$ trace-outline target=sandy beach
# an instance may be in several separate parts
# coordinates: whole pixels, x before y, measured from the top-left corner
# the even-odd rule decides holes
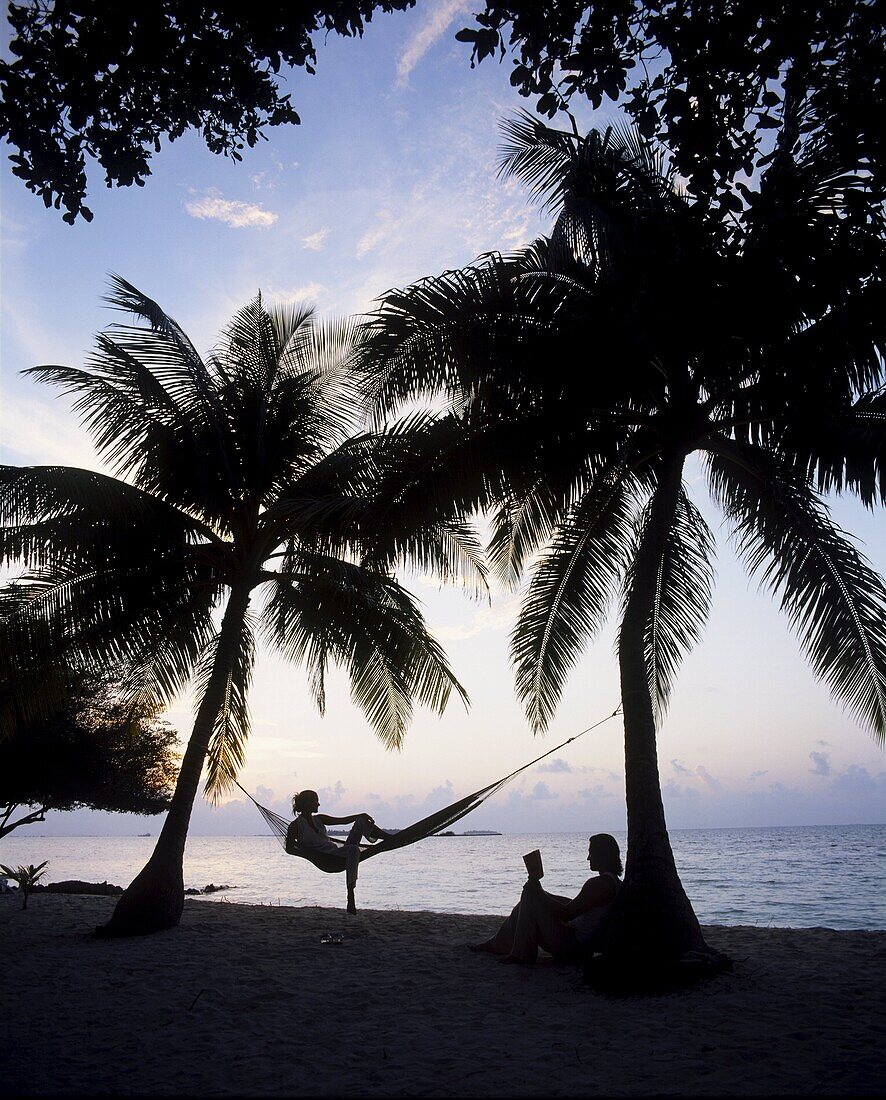
[[[696,990],[651,998],[610,999],[589,993],[577,983],[577,971],[543,957],[535,967],[502,967],[494,958],[467,953],[462,944],[489,935],[496,917],[364,910],[353,917],[334,909],[251,906],[188,900],[180,928],[143,939],[101,942],[88,933],[111,913],[113,897],[33,895],[25,912],[15,896],[2,896],[2,1093],[9,1095],[381,1096],[808,1095],[873,1094],[884,1091],[884,968],[886,932],[710,927],[708,941],[732,955],[736,968]],[[342,945],[323,945],[322,935],[342,933]]]

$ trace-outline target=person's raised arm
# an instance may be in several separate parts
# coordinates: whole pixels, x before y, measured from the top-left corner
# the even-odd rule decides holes
[[[614,880],[607,876],[599,876],[586,882],[579,892],[577,896],[562,907],[558,915],[562,920],[567,921],[582,915],[592,909],[609,905],[614,901],[617,893],[617,886]]]

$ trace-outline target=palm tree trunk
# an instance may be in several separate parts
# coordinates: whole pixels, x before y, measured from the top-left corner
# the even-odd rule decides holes
[[[223,618],[214,664],[182,762],[171,804],[154,850],[148,862],[121,896],[109,923],[95,930],[102,937],[144,935],[176,926],[180,921],[184,904],[183,858],[189,823],[214,725],[225,699],[229,677],[235,658],[250,596],[250,586],[244,585],[232,590]]]
[[[697,918],[680,881],[668,835],[661,793],[657,755],[655,719],[645,657],[646,630],[654,607],[660,558],[675,514],[682,482],[683,454],[666,456],[646,527],[635,559],[633,580],[620,631],[618,648],[625,732],[625,763],[628,846],[625,880],[610,926],[606,953],[631,964],[632,971],[661,970],[691,951],[722,966],[724,958],[706,945]]]

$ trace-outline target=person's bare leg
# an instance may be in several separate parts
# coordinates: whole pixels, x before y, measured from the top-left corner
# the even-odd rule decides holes
[[[357,880],[360,855],[360,849],[356,843],[346,843],[344,849],[346,864],[347,902],[347,913],[357,913],[355,899],[355,888]]]

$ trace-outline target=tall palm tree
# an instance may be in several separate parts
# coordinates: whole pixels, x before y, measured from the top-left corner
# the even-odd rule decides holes
[[[396,562],[411,555],[426,567],[460,575],[479,569],[476,538],[456,514],[416,522],[398,501],[398,480],[408,468],[416,423],[399,424],[374,436],[353,433],[363,409],[363,392],[346,364],[356,328],[352,322],[319,323],[308,308],[265,308],[259,296],[235,315],[215,352],[204,361],[175,322],[129,283],[115,277],[108,302],[137,320],[100,333],[93,358],[82,368],[42,366],[31,372],[77,396],[76,405],[117,477],[66,467],[3,468],[0,477],[3,560],[25,563],[31,570],[0,593],[0,637],[12,717],[24,709],[22,685],[43,680],[43,697],[54,692],[47,668],[62,659],[116,669],[135,700],[167,700],[193,680],[200,701],[168,815],[150,860],[119,900],[106,934],[143,934],[176,925],[183,910],[182,861],[190,814],[207,757],[209,794],[227,790],[242,762],[249,725],[247,700],[258,634],[284,656],[307,666],[314,696],[323,710],[325,669],[331,659],[348,669],[353,696],[387,747],[400,747],[416,701],[442,711],[453,689],[466,699],[410,595],[392,576]],[[386,469],[393,478],[387,496],[382,484]]]
[[[569,671],[617,601],[618,652],[624,720],[628,851],[625,884],[610,939],[611,957],[641,950],[644,958],[722,961],[707,945],[678,876],[667,832],[657,761],[656,736],[682,655],[701,637],[712,594],[714,538],[682,481],[688,455],[699,454],[748,568],[780,601],[817,675],[880,740],[886,732],[886,587],[830,517],[822,491],[853,492],[869,505],[886,500],[882,219],[857,216],[865,174],[844,170],[824,148],[780,150],[745,215],[717,223],[680,193],[662,155],[629,130],[564,134],[523,115],[506,124],[502,164],[556,215],[552,235],[509,257],[489,254],[475,264],[385,295],[370,325],[362,353],[376,374],[375,405],[386,411],[430,393],[445,393],[477,440],[487,439],[486,466],[505,476],[507,490],[487,494],[494,521],[490,549],[493,568],[511,584],[530,571],[511,643],[517,690],[537,733],[549,724]]]

